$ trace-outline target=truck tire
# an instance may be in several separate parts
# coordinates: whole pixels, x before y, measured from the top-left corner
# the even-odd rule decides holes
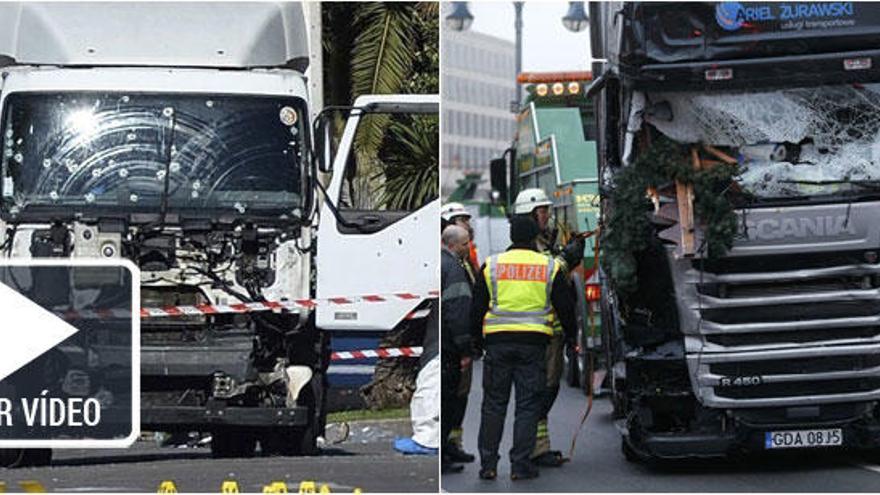
[[[242,428],[229,427],[216,430],[212,433],[211,449],[213,458],[226,458],[253,457],[256,449],[256,437],[253,432]]]
[[[588,372],[586,360],[587,346],[587,341],[585,329],[587,322],[587,304],[584,288],[584,281],[579,273],[575,272],[571,276],[576,298],[576,319],[578,327],[577,332],[576,341],[580,347],[580,353],[575,349],[566,349],[566,356],[568,357],[566,374],[568,384],[573,387],[579,387],[587,393],[588,392],[589,380],[586,376]]]
[[[317,436],[316,432],[318,424],[314,423],[305,427],[295,429],[294,436],[295,444],[297,448],[296,455],[309,456],[315,455],[318,453],[317,442]]]
[[[260,448],[264,456],[305,456],[314,455],[318,453],[317,442],[318,432],[323,428],[324,414],[325,374],[321,372],[316,372],[308,386],[303,388],[301,401],[308,406],[309,424],[299,427],[273,428],[265,429],[260,436]]]
[[[626,438],[623,436],[621,436],[621,451],[626,461],[632,463],[637,463],[642,461],[642,459],[630,445]]]
[[[565,361],[566,365],[566,381],[569,386],[577,388],[580,387],[581,381],[581,377],[578,354],[576,350],[567,347],[564,351],[566,357]]]
[[[601,321],[602,341],[604,355],[607,368],[607,379],[610,386],[611,393],[612,413],[612,419],[623,419],[626,415],[626,402],[624,392],[621,386],[624,385],[618,380],[615,368],[619,361],[620,351],[615,347],[619,343],[615,338],[613,329],[612,314],[606,304],[602,304],[603,317]]]
[[[312,424],[304,427],[272,429],[268,429],[260,436],[260,446],[262,454],[266,456],[305,456],[317,454],[317,436],[315,430],[316,425]]]

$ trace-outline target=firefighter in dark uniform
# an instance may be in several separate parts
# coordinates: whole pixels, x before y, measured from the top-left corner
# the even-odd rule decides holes
[[[553,332],[553,314],[557,315],[567,340],[573,340],[576,332],[575,308],[564,274],[552,256],[538,252],[535,243],[540,230],[532,217],[513,216],[510,225],[512,246],[505,252],[488,258],[474,288],[474,324],[483,326],[482,347],[486,351],[483,369],[483,398],[479,439],[481,463],[480,478],[493,480],[497,475],[498,451],[512,386],[516,387],[516,407],[512,448],[510,452],[511,478],[515,480],[538,477],[538,469],[529,457],[535,447],[537,424],[542,412],[546,386],[546,349]]]

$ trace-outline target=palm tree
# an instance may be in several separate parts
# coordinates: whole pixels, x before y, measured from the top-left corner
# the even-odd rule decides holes
[[[388,141],[380,150],[380,160],[384,165],[384,169],[378,172],[386,182],[379,200],[391,210],[415,210],[438,196],[439,173],[438,148],[439,123],[435,116],[419,115],[391,122],[388,128]]]
[[[375,94],[438,92],[439,64],[438,46],[439,8],[436,3],[328,3],[323,4],[326,98],[328,105],[349,105],[360,95]],[[373,115],[368,121],[364,120],[356,138],[355,147],[360,176],[372,182],[369,189],[376,192],[382,206],[394,209],[410,209],[420,206],[426,198],[436,197],[436,182],[439,177],[436,138],[439,127],[434,126],[435,139],[433,143],[418,139],[398,126],[391,126],[392,119],[387,115]],[[426,157],[433,153],[433,160],[405,160],[401,157]],[[429,147],[405,149],[407,145]],[[400,154],[396,158],[390,154],[393,149]],[[342,118],[337,121],[337,129],[341,130]],[[405,145],[394,145],[399,137]]]
[[[343,3],[323,2],[325,103],[329,105],[351,105],[356,97],[365,94],[414,93],[437,93],[439,86],[439,54],[438,50],[439,10],[437,3]],[[438,196],[439,171],[438,150],[439,132],[438,117],[425,115],[394,116],[374,114],[362,119],[356,142],[358,179],[373,182],[362,189],[376,193],[368,200],[379,202],[374,207],[404,210],[413,210]],[[415,384],[416,362],[404,359],[389,359],[377,364],[372,382],[360,391],[368,405],[377,409],[406,406]],[[422,340],[424,326],[405,325],[384,336],[380,345],[418,345]],[[340,135],[343,122],[341,116],[336,123],[336,136]]]

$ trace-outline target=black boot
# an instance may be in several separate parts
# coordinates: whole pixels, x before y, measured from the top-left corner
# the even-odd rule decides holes
[[[560,451],[549,451],[530,460],[539,467],[560,467],[570,459],[564,457]]]
[[[450,442],[446,449],[446,455],[452,462],[461,463],[470,463],[475,460],[475,456],[464,451],[461,448],[457,443]]]
[[[511,480],[516,481],[532,479],[539,477],[539,470],[535,467],[530,467],[528,468],[524,468],[511,472]]]

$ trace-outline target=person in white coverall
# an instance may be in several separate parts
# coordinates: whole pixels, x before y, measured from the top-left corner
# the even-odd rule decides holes
[[[411,438],[396,438],[394,445],[394,449],[405,454],[428,455],[437,455],[439,450],[440,432],[440,393],[441,381],[439,349],[439,317],[436,298],[430,305],[430,313],[428,317],[421,361],[421,367],[416,380],[416,389],[411,400],[410,409],[413,434]]]

